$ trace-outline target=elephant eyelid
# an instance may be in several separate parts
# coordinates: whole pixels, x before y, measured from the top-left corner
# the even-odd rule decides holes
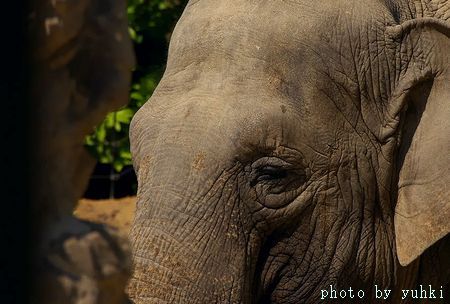
[[[291,173],[296,173],[297,170],[294,170],[293,165],[277,157],[264,157],[255,161],[251,166],[251,173],[252,177],[250,182],[250,186],[253,187],[262,182],[269,183],[278,183],[282,182],[290,176],[291,176]]]
[[[264,157],[258,159],[252,163],[251,167],[254,169],[258,170],[262,170],[264,168],[270,168],[268,167],[283,169],[283,168],[287,169],[293,166],[292,165],[292,164],[280,158],[276,157]]]

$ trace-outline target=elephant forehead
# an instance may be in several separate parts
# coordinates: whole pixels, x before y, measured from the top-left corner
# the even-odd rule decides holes
[[[316,44],[319,39],[318,32],[325,27],[326,20],[322,18],[312,9],[293,1],[227,1],[201,0],[189,5],[179,22],[172,36],[167,71],[169,75],[182,71],[188,67],[194,68],[198,71],[213,70],[220,70],[225,73],[237,67],[241,69],[241,74],[246,73],[254,75],[259,73],[284,74],[288,71],[295,71],[294,67],[300,68],[303,62],[317,53]],[[282,78],[289,78],[286,74]]]

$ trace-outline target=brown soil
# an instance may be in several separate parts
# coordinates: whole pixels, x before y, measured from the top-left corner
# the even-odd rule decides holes
[[[95,200],[81,199],[78,203],[77,207],[75,208],[74,215],[80,219],[87,220],[98,223],[107,224],[113,227],[118,228],[121,232],[128,233],[134,216],[136,200],[136,197],[127,197],[122,199],[100,200]]]

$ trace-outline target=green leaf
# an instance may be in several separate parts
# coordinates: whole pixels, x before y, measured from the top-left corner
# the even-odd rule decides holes
[[[129,160],[131,161],[132,157],[131,156],[131,152],[126,150],[121,150],[119,154],[122,159]]]
[[[85,137],[85,145],[92,146],[95,144],[94,140],[93,136],[94,137],[93,135],[89,135]]]
[[[108,128],[113,128],[114,126],[114,122],[115,118],[114,116],[114,112],[107,114],[105,121],[105,126]]]
[[[115,131],[120,132],[122,129],[120,122],[116,122],[115,126],[114,127]]]
[[[130,95],[131,98],[137,100],[143,100],[144,98],[142,94],[138,92],[132,92]]]
[[[137,36],[137,34],[136,32],[132,27],[128,27],[129,34],[132,40],[135,40]]]
[[[135,112],[131,109],[129,108],[125,108],[116,112],[116,120],[121,123],[128,124],[130,123],[133,116]]]
[[[107,155],[101,155],[99,159],[99,162],[103,164],[109,164],[111,162],[111,158]]]
[[[106,138],[106,133],[105,124],[102,123],[96,130],[96,136],[98,140],[98,141],[103,142]]]
[[[113,166],[115,171],[117,172],[121,172],[124,166],[124,164],[119,162],[114,162]]]

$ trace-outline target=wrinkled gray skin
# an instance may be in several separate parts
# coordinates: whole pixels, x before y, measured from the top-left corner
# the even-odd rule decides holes
[[[385,303],[400,303],[401,289],[429,283],[438,288],[449,282],[449,183],[450,117],[449,28],[450,6],[445,0],[434,0],[423,3],[408,1],[379,1],[293,0],[289,1],[200,0],[190,1],[172,36],[166,72],[152,98],[134,117],[131,132],[132,151],[139,182],[138,206],[131,234],[135,270],[127,291],[136,303],[320,303],[320,290],[330,287],[364,289],[366,304],[373,300],[373,286],[395,289]],[[353,303],[348,299],[327,301]]]

